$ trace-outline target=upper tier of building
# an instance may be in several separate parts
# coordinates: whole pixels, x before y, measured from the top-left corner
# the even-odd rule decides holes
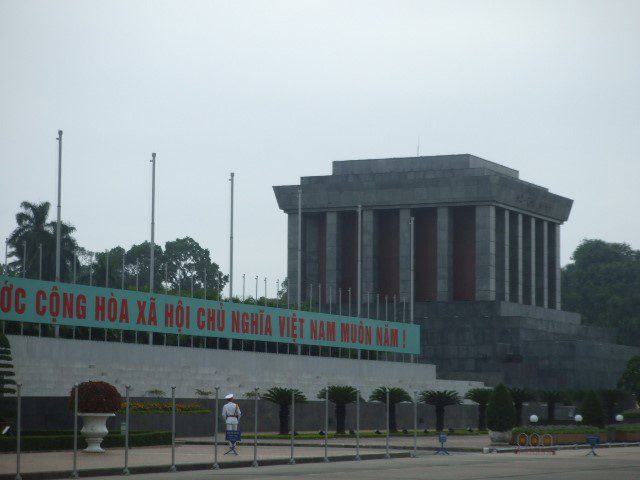
[[[280,209],[288,213],[294,213],[298,207],[298,188],[302,187],[302,203],[304,212],[353,209],[360,205],[364,208],[384,209],[389,208],[411,208],[491,204],[561,223],[568,219],[573,200],[551,193],[545,188],[519,179],[518,171],[469,154],[447,155],[398,158],[334,161],[332,175],[302,177],[300,185],[273,186]]]

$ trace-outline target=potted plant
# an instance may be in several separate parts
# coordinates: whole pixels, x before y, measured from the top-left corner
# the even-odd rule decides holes
[[[516,426],[516,412],[511,395],[506,386],[500,384],[495,388],[487,406],[486,416],[487,418],[487,425],[492,443],[508,443],[511,439],[511,429]]]
[[[101,447],[102,440],[108,433],[106,422],[109,417],[115,416],[115,412],[121,407],[122,398],[116,388],[107,382],[99,381],[89,381],[78,384],[78,414],[83,418],[83,426],[81,433],[85,439],[88,445],[84,452],[100,453],[105,451]],[[71,390],[69,407],[74,411],[75,393],[75,387]]]

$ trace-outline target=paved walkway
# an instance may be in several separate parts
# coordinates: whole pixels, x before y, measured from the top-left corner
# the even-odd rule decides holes
[[[445,446],[453,451],[463,451],[482,452],[482,448],[491,446],[488,434],[478,435],[449,435]],[[414,436],[408,435],[406,436],[391,436],[389,443],[391,449],[413,449]],[[417,436],[417,449],[438,449],[440,445],[436,436]],[[383,434],[378,437],[366,438],[360,438],[360,445],[364,448],[384,448],[387,440]],[[329,438],[329,445],[335,448],[344,447],[355,448],[356,438]],[[209,437],[186,437],[177,439],[177,441],[186,444],[213,444],[213,436]],[[296,439],[295,444],[301,446],[324,446],[324,439],[309,440],[305,439]],[[259,439],[258,443],[264,445],[290,445],[290,439]],[[254,440],[246,438],[246,442],[250,443]]]
[[[554,455],[474,454],[453,454],[449,456],[438,456],[424,452],[416,459],[409,458],[385,460],[376,460],[269,466],[254,468],[223,469],[216,471],[180,472],[172,474],[131,475],[131,480],[157,480],[162,479],[191,480],[232,478],[236,480],[289,480],[293,478],[347,480],[385,480],[389,479],[408,480],[488,480],[503,479],[534,480],[631,480],[640,478],[640,447],[600,449],[598,457],[585,457],[585,450],[563,450]],[[106,480],[114,477],[101,477]]]
[[[44,472],[57,472],[63,475],[51,475],[58,478],[68,478],[73,466],[73,451],[67,451],[21,453],[21,471],[27,479],[29,473]],[[171,447],[134,447],[129,450],[129,467],[154,467],[156,471],[168,471],[171,464]],[[78,453],[77,468],[82,476],[83,471],[91,471],[95,475],[99,469],[117,469],[121,471],[124,466],[124,448],[110,448],[103,454]],[[210,469],[214,461],[214,450],[212,445],[182,445],[175,448],[175,464],[187,468]],[[264,464],[279,461],[283,463],[290,458],[290,448],[286,446],[269,446],[259,445],[257,451],[258,462]],[[227,448],[223,445],[218,446],[218,462],[222,465],[247,461],[249,465],[253,460],[253,444],[245,444],[238,447],[239,456],[223,455]],[[0,454],[0,478],[13,478],[16,472],[16,454]],[[295,458],[299,461],[322,461],[324,450],[314,447],[295,447]],[[356,449],[328,448],[328,455],[335,460],[342,459],[354,459]],[[362,449],[360,454],[380,456],[384,453],[379,450]]]

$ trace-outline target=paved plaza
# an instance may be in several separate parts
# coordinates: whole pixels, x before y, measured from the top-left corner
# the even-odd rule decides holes
[[[214,455],[212,439],[206,437],[182,438],[175,450],[175,463],[178,467],[178,473],[168,473],[171,462],[171,447],[133,447],[129,453],[129,465],[133,473],[131,477],[151,480],[162,478],[189,479],[231,477],[238,480],[253,478],[293,478],[297,477],[367,479],[389,478],[408,479],[478,479],[503,478],[552,479],[599,479],[605,474],[608,480],[623,479],[640,479],[640,446],[603,448],[598,449],[599,457],[587,457],[585,449],[562,449],[554,455],[547,453],[500,453],[482,454],[482,448],[487,446],[487,436],[449,436],[450,456],[436,456],[432,450],[437,444],[435,437],[418,437],[418,458],[408,458],[413,446],[413,438],[391,437],[391,459],[382,458],[385,453],[385,438],[362,438],[360,454],[365,461],[357,462],[353,461],[356,452],[354,439],[331,440],[328,449],[329,463],[323,462],[324,452],[322,440],[298,440],[295,449],[296,465],[286,465],[290,455],[290,446],[282,440],[262,440],[257,448],[258,468],[250,467],[253,460],[253,445],[250,440],[239,447],[240,456],[224,455],[225,445],[218,445],[220,471],[211,471]],[[21,470],[24,478],[68,478],[72,468],[72,452],[68,451],[22,453]],[[110,478],[120,474],[124,465],[124,449],[111,447],[105,454],[78,453],[78,468],[81,477]],[[15,454],[0,454],[0,480],[14,479],[16,460]]]
[[[505,479],[550,480],[631,480],[640,478],[640,447],[635,447],[602,449],[597,457],[585,457],[585,450],[563,450],[554,455],[515,455],[511,453],[493,454],[460,453],[449,456],[438,456],[421,452],[417,459],[407,458],[384,460],[376,460],[286,465],[200,471],[141,475],[131,475],[131,479],[151,480],[173,478],[177,480],[231,478],[235,480],[308,478],[319,479],[327,478],[357,480],[393,479],[430,480],[472,480]],[[101,477],[106,479],[114,477]]]

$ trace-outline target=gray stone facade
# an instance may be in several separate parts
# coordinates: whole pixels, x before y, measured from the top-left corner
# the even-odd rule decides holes
[[[561,310],[560,226],[568,219],[573,201],[550,192],[546,188],[521,180],[517,171],[471,155],[440,156],[342,161],[333,162],[332,175],[302,177],[299,185],[273,187],[280,208],[289,216],[288,247],[289,285],[297,285],[297,243],[298,189],[302,191],[304,238],[302,285],[321,284],[357,290],[354,257],[361,250],[362,301],[367,303],[361,311],[385,319],[380,306],[395,299],[407,301],[411,290],[410,218],[421,215],[425,219],[414,235],[414,268],[419,260],[421,273],[414,276],[415,314],[411,320],[422,325],[423,353],[419,361],[436,363],[440,371],[461,379],[469,375],[487,382],[504,381],[514,385],[554,388],[612,386],[620,366],[636,349],[615,345],[613,332],[580,325],[579,316]],[[362,225],[357,225],[356,209],[362,205]],[[317,269],[318,258],[325,258],[326,269]],[[362,229],[361,245],[352,232]]]

